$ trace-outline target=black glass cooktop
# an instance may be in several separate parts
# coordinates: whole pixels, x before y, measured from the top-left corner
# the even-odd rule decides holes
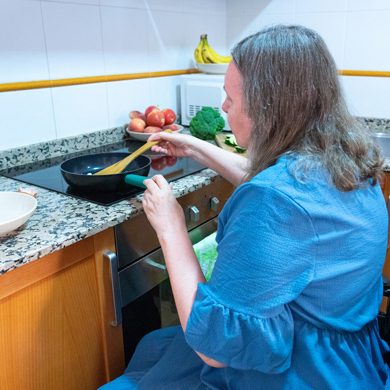
[[[0,171],[0,175],[21,181],[21,182],[51,190],[98,204],[108,206],[134,196],[144,191],[140,187],[129,186],[123,190],[112,192],[88,192],[69,186],[65,181],[61,173],[60,168],[61,163],[70,158],[94,153],[113,152],[121,152],[132,153],[144,144],[144,142],[130,140],[117,143],[70,154],[63,156],[11,168]],[[179,158],[160,155],[150,150],[143,153],[152,159],[150,172],[148,176],[151,177],[157,174],[162,174],[168,181],[173,181],[192,174],[205,168],[205,166],[189,158]]]

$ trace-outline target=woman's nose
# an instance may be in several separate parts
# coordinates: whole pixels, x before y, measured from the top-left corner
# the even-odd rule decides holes
[[[228,112],[228,108],[226,100],[225,100],[223,104],[222,105],[222,109],[226,114]]]

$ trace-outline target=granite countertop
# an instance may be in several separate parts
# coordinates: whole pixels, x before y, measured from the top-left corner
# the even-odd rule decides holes
[[[38,205],[35,212],[25,224],[16,230],[0,237],[0,274],[4,273],[97,233],[133,217],[142,212],[142,194],[130,199],[122,201],[112,206],[103,206],[88,202],[37,187],[33,187],[37,190]],[[206,169],[200,172],[173,182],[173,192],[176,198],[194,191],[211,183],[218,175],[210,169]],[[0,191],[16,191],[21,187],[26,187],[23,183],[0,176]]]

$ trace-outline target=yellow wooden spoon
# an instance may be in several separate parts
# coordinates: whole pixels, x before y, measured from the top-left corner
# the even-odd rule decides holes
[[[94,175],[101,175],[118,174],[122,172],[130,163],[132,161],[136,158],[141,154],[152,147],[153,146],[158,144],[161,140],[157,140],[159,141],[150,141],[146,143],[130,155],[125,158],[126,159],[121,160],[116,163],[109,166],[95,173]],[[172,134],[172,130],[168,129],[164,131]]]

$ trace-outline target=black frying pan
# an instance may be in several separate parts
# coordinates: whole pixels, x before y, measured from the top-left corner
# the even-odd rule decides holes
[[[127,157],[130,153],[113,152],[108,153],[99,153],[76,157],[67,160],[61,164],[60,169],[65,180],[70,186],[90,192],[105,192],[122,190],[130,187],[125,181],[126,175],[133,174],[143,176],[147,176],[150,169],[151,159],[144,155],[140,155],[128,165],[124,171],[118,174],[104,175],[92,175],[95,173]]]

